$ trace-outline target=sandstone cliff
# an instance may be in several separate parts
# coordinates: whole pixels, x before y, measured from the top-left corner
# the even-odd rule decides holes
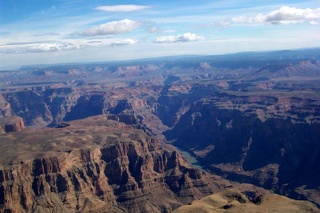
[[[25,129],[24,123],[23,119],[17,116],[8,116],[10,117],[0,118],[0,124],[1,130],[0,128],[0,133],[17,132],[22,130]]]
[[[163,149],[159,141],[152,137],[123,123],[107,120],[105,116],[92,117],[82,121],[70,122],[70,126],[60,129],[45,129],[3,134],[0,144],[3,153],[0,158],[1,165],[0,174],[0,212],[136,212],[169,212],[182,205],[210,194],[223,188],[227,183],[220,178],[210,176],[199,170],[191,168],[178,152]]]

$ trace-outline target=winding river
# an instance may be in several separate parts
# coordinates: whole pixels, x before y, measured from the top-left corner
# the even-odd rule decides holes
[[[199,169],[203,171],[205,171],[203,167],[200,164],[197,159],[188,152],[182,149],[177,147],[178,149],[182,154],[184,158],[186,158],[193,167]]]

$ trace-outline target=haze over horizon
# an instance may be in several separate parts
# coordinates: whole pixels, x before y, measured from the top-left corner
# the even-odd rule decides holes
[[[110,1],[95,0],[91,1],[76,1],[50,0],[46,1],[34,0],[9,0],[0,2],[0,69],[6,69],[17,68],[24,65],[121,60],[125,60],[176,55],[185,55],[204,54],[208,55],[250,51],[292,49],[314,47],[320,46],[320,0],[302,1],[304,0],[257,1],[244,0],[238,1],[227,1],[217,0],[213,1],[203,0],[187,3],[181,0],[175,1],[130,1],[126,0],[118,1],[116,5]]]

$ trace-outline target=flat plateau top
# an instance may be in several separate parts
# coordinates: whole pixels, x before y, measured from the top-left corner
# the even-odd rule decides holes
[[[69,122],[70,126],[63,128],[45,128],[33,130],[26,130],[18,132],[1,134],[0,147],[1,152],[0,159],[0,166],[6,166],[26,162],[40,157],[49,156],[57,156],[63,154],[69,153],[73,150],[78,149],[87,149],[103,147],[103,145],[112,143],[116,141],[130,141],[131,139],[138,140],[145,140],[146,136],[143,131],[127,127],[124,123],[108,120],[103,116],[96,116],[85,119]]]

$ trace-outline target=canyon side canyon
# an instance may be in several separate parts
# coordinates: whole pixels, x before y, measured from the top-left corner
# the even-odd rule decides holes
[[[112,63],[49,65],[24,67],[16,71],[0,71],[1,92],[0,97],[0,146],[1,150],[0,163],[0,212],[194,212],[202,206],[207,207],[202,211],[233,212],[237,209],[246,209],[250,212],[273,210],[292,212],[319,212],[320,196],[320,49],[259,53],[248,53],[220,56],[177,57]],[[203,170],[193,168],[175,147],[185,150],[197,159]],[[288,208],[282,209],[274,203],[279,200]]]

